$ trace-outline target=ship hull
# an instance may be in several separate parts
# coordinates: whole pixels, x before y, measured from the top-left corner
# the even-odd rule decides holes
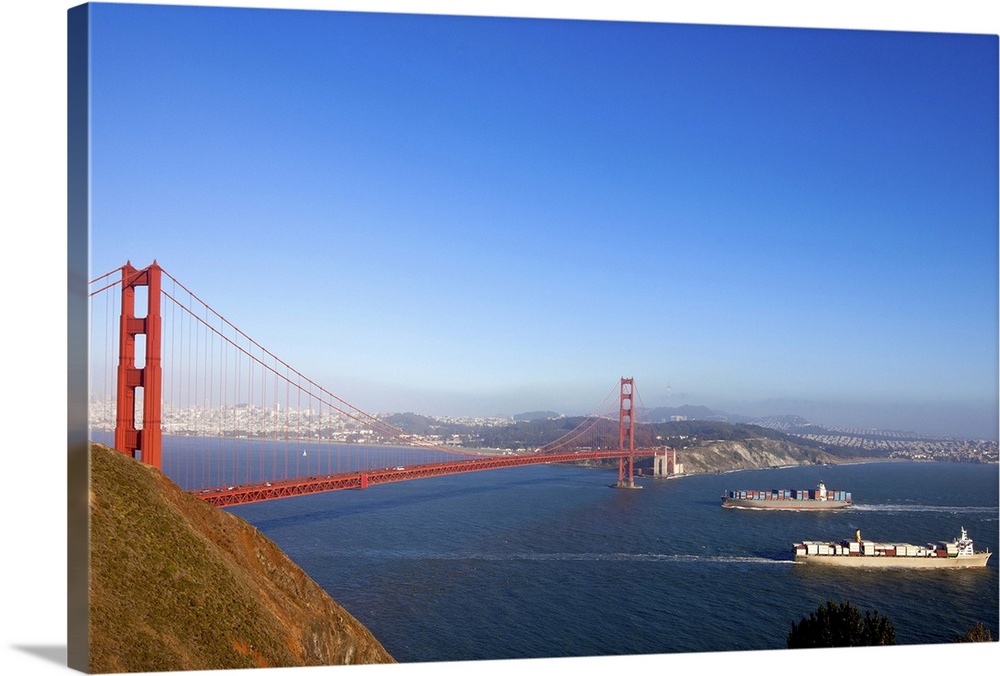
[[[794,510],[830,510],[849,508],[852,502],[833,500],[807,500],[785,499],[755,499],[723,498],[722,507],[726,508],[749,509]]]
[[[992,552],[981,552],[970,555],[953,557],[931,556],[922,557],[906,556],[838,555],[797,555],[794,561],[811,565],[826,566],[881,568],[976,568],[985,566]]]

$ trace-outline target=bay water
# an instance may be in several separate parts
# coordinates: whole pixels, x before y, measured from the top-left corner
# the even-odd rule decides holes
[[[918,570],[856,570],[794,564],[791,545],[799,540],[850,540],[859,528],[865,539],[920,544],[954,539],[965,526],[977,550],[998,547],[998,466],[950,463],[885,462],[821,467],[796,467],[661,479],[637,478],[638,490],[612,489],[618,472],[558,464],[479,472],[292,498],[229,508],[274,541],[340,604],[363,623],[398,661],[410,663],[533,658],[771,650],[783,648],[790,627],[828,600],[849,601],[863,611],[876,610],[895,625],[899,645],[945,644],[979,621],[998,638],[998,562],[995,554],[984,569]],[[725,490],[812,489],[822,480],[828,489],[851,491],[855,504],[851,509],[826,512],[722,509],[720,497]]]

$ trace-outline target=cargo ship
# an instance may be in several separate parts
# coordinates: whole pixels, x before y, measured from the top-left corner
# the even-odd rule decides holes
[[[858,567],[897,568],[963,568],[984,567],[991,555],[989,550],[976,552],[964,526],[959,537],[950,542],[942,541],[938,543],[919,546],[906,543],[889,543],[863,540],[859,529],[853,541],[842,541],[838,543],[806,541],[793,544],[795,562],[823,565]]]
[[[827,510],[851,507],[852,501],[851,492],[828,490],[821,481],[816,489],[807,490],[774,489],[767,491],[744,490],[740,491],[727,491],[722,497],[722,507],[727,508],[802,510]]]

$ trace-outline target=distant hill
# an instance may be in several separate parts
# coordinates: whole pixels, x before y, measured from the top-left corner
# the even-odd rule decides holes
[[[851,430],[828,428],[796,415],[779,415],[756,417],[719,411],[700,405],[684,405],[676,407],[656,407],[642,411],[641,421],[658,425],[679,422],[701,422],[734,425],[754,425],[797,437],[816,436],[838,437],[844,440],[853,438],[870,440],[883,438],[919,440],[937,440],[933,436],[900,431],[868,429],[862,430]],[[548,429],[565,431],[581,420],[581,416],[570,416],[547,410],[520,413],[506,420],[514,430],[501,431],[504,424],[492,419],[489,424],[492,429],[487,435],[492,439],[487,445],[508,446],[503,437],[515,438],[523,445],[541,445],[553,439],[545,437]],[[480,426],[467,420],[461,421],[411,413],[393,413],[380,416],[386,422],[410,434],[427,435],[464,435],[478,431]],[[874,452],[874,456],[885,456],[886,452]]]
[[[790,434],[798,435],[807,434],[822,434],[831,432],[828,429],[816,424],[796,415],[782,415],[778,416],[771,416],[755,419],[753,423],[766,427],[784,432]]]
[[[434,418],[418,414],[409,413],[394,413],[381,416],[387,423],[393,426],[411,434],[421,434],[423,435],[435,433],[443,426]]]
[[[105,446],[91,444],[89,673],[170,671],[380,663],[395,662],[371,633],[301,570],[275,544],[242,519],[212,506],[181,490],[157,470]]]
[[[685,473],[690,474],[727,472],[736,470],[759,469],[797,465],[825,465],[838,463],[842,459],[818,447],[806,446],[789,437],[783,438],[761,437],[724,440],[705,440],[683,448],[679,453],[679,461],[683,464]],[[636,468],[647,468],[652,472],[652,460],[645,458],[636,462]]]
[[[550,411],[536,411],[532,412],[520,413],[513,416],[513,419],[517,421],[528,421],[554,419],[561,417],[561,414]]]
[[[714,442],[768,439],[784,442],[788,464],[814,462],[822,456],[821,462],[890,458],[929,459],[970,462],[996,462],[996,442],[942,439],[923,434],[891,430],[828,428],[796,415],[780,415],[752,417],[721,412],[704,406],[685,405],[677,407],[659,407],[642,411],[639,421],[644,423],[640,445],[663,445],[678,449],[692,449],[695,445],[704,446]],[[395,414],[385,417],[387,421],[407,432],[472,448],[523,450],[544,446],[574,431],[585,419],[580,416],[569,417],[549,411],[535,411],[504,419],[446,419],[408,414]],[[617,447],[619,432],[617,419],[609,416],[588,429],[585,445],[606,448]],[[733,467],[723,458],[719,458],[720,466],[714,468],[708,465],[709,453],[702,471],[717,471]],[[687,465],[693,469],[696,463],[692,462]]]
[[[673,418],[684,418],[694,420],[701,420],[729,422],[728,417],[724,414],[719,414],[704,406],[686,405],[676,407],[658,407],[646,410],[646,418],[652,422],[665,422],[669,421]]]
[[[684,449],[686,454],[696,449],[709,449],[722,447],[731,442],[742,444],[747,448],[765,448],[784,459],[765,465],[827,463],[842,459],[853,459],[859,456],[854,450],[797,437],[784,432],[757,424],[741,423],[735,424],[702,420],[686,420],[654,424],[653,428],[664,444],[673,448]],[[704,465],[703,471],[723,471],[736,468],[730,459],[720,458],[718,463]],[[751,460],[743,469],[755,465]],[[713,454],[707,453],[705,459],[711,458]]]

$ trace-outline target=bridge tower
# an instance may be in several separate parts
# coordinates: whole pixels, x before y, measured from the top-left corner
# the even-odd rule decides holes
[[[162,457],[161,406],[162,396],[161,331],[161,269],[155,261],[148,267],[137,271],[128,261],[122,269],[122,296],[119,341],[119,360],[117,372],[117,412],[114,445],[117,450],[161,470]],[[147,311],[144,317],[135,317],[135,288],[147,286]],[[136,367],[136,338],[139,334],[145,336],[143,367]],[[142,429],[136,428],[136,391],[142,387]]]
[[[621,380],[620,404],[619,450],[629,450],[629,456],[619,458],[619,473],[617,487],[622,488],[638,488],[634,483],[633,473],[634,463],[634,410],[633,393],[634,385],[633,378],[623,378]]]

